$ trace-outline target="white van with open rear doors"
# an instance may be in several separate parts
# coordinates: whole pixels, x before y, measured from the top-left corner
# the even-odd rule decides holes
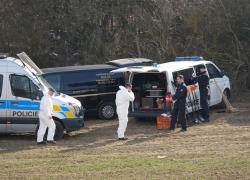
[[[141,120],[145,118],[154,118],[158,116],[163,113],[170,113],[171,111],[172,97],[175,93],[176,83],[177,85],[176,79],[177,75],[183,75],[185,84],[189,87],[194,87],[194,92],[186,100],[187,111],[190,113],[196,109],[201,109],[200,102],[199,87],[198,83],[193,82],[191,79],[193,73],[199,72],[199,66],[204,64],[210,77],[209,86],[210,91],[209,100],[209,107],[220,103],[225,106],[222,96],[216,84],[216,81],[222,91],[226,95],[228,99],[231,97],[231,88],[229,79],[224,73],[224,71],[219,69],[214,63],[210,61],[206,61],[201,57],[177,57],[174,62],[170,62],[157,65],[155,62],[153,66],[138,66],[121,68],[116,70],[110,71],[114,73],[123,72],[129,72],[129,81],[133,87],[133,91],[135,95],[135,101],[131,103],[129,110],[129,117],[134,117]],[[197,105],[192,108],[192,104]],[[196,100],[195,95],[197,98]]]

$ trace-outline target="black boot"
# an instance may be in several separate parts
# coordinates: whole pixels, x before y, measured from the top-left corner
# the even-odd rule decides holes
[[[199,114],[198,113],[198,117],[203,123],[205,119]]]
[[[56,142],[54,141],[47,141],[47,142],[52,144],[56,144]]]
[[[40,141],[42,142],[37,142],[37,144],[44,144],[45,146],[46,142],[44,141]]]
[[[129,138],[126,137],[122,137],[124,138],[119,138],[119,140],[127,140]]]
[[[203,121],[206,122],[210,122],[210,118],[207,118]]]

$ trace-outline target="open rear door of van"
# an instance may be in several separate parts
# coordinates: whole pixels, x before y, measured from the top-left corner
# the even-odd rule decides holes
[[[149,66],[132,66],[134,67],[129,67],[121,68],[111,71],[111,73],[115,73],[128,72],[145,73],[160,73],[165,72],[164,68]]]
[[[122,67],[137,66],[149,65],[151,66],[153,62],[153,60],[146,59],[142,58],[127,58],[125,59],[119,59],[110,61],[105,64],[107,64],[116,66],[122,68]]]

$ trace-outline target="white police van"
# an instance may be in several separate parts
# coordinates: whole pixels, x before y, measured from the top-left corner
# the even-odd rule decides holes
[[[224,76],[224,71],[219,69],[214,63],[210,61],[206,61],[201,57],[177,57],[174,62],[170,62],[157,65],[155,62],[156,67],[152,66],[138,66],[122,68],[116,70],[110,71],[114,73],[123,72],[129,72],[129,81],[132,85],[134,89],[132,89],[135,94],[135,101],[131,103],[129,110],[129,117],[135,117],[138,119],[143,119],[149,117],[156,117],[163,113],[171,113],[172,96],[175,94],[176,80],[177,75],[183,75],[185,84],[189,87],[191,86],[195,87],[195,92],[186,99],[187,103],[186,105],[189,113],[196,110],[201,109],[200,102],[199,87],[198,83],[194,84],[194,83],[191,79],[193,73],[199,72],[199,66],[204,64],[210,77],[210,85],[209,107],[217,104],[222,103],[222,106],[225,106],[222,96],[216,84],[215,79],[219,86],[222,91],[226,95],[228,99],[231,97],[231,88],[229,79],[225,74]],[[192,104],[196,104],[197,105],[192,108]],[[196,99],[197,103],[194,102]],[[195,97],[196,94],[197,100]]]
[[[9,58],[7,53],[1,53],[0,56],[0,133],[18,133],[37,132],[39,123],[39,118],[40,102],[44,92],[48,92],[48,88],[52,88],[42,76],[41,77],[42,72],[24,52],[16,55],[21,59],[10,57]],[[55,92],[52,98],[53,104],[53,118],[56,125],[56,129],[54,139],[58,141],[63,135],[64,128],[68,132],[78,130],[84,126],[83,115],[83,109],[79,101],[69,96]]]

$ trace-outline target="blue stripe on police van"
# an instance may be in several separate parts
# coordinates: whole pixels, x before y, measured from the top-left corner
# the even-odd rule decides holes
[[[0,100],[6,103],[0,104],[0,109],[6,109],[6,105],[7,107],[7,109],[16,110],[34,111],[40,111],[40,102],[32,102],[28,100],[11,100],[5,101],[7,100]],[[59,112],[60,113],[65,117],[67,117],[67,116],[64,112],[70,112],[71,112],[69,108],[61,106],[59,106],[62,110],[63,112]],[[20,104],[13,104],[10,102],[13,102],[16,101]],[[75,112],[72,113],[75,115]],[[7,106],[6,104],[7,102]]]
[[[58,106],[63,110],[61,111],[67,112],[71,112],[69,108],[61,106]]]
[[[40,109],[40,102],[32,102],[28,100],[9,100],[9,106],[11,110],[30,110],[39,111]],[[16,101],[20,104],[13,104],[10,102],[13,102]]]
[[[5,102],[0,104],[0,109],[6,109],[7,105],[6,103],[8,102],[5,100],[0,100],[0,101]]]
[[[60,113],[65,117],[67,117],[64,112],[58,112]]]

